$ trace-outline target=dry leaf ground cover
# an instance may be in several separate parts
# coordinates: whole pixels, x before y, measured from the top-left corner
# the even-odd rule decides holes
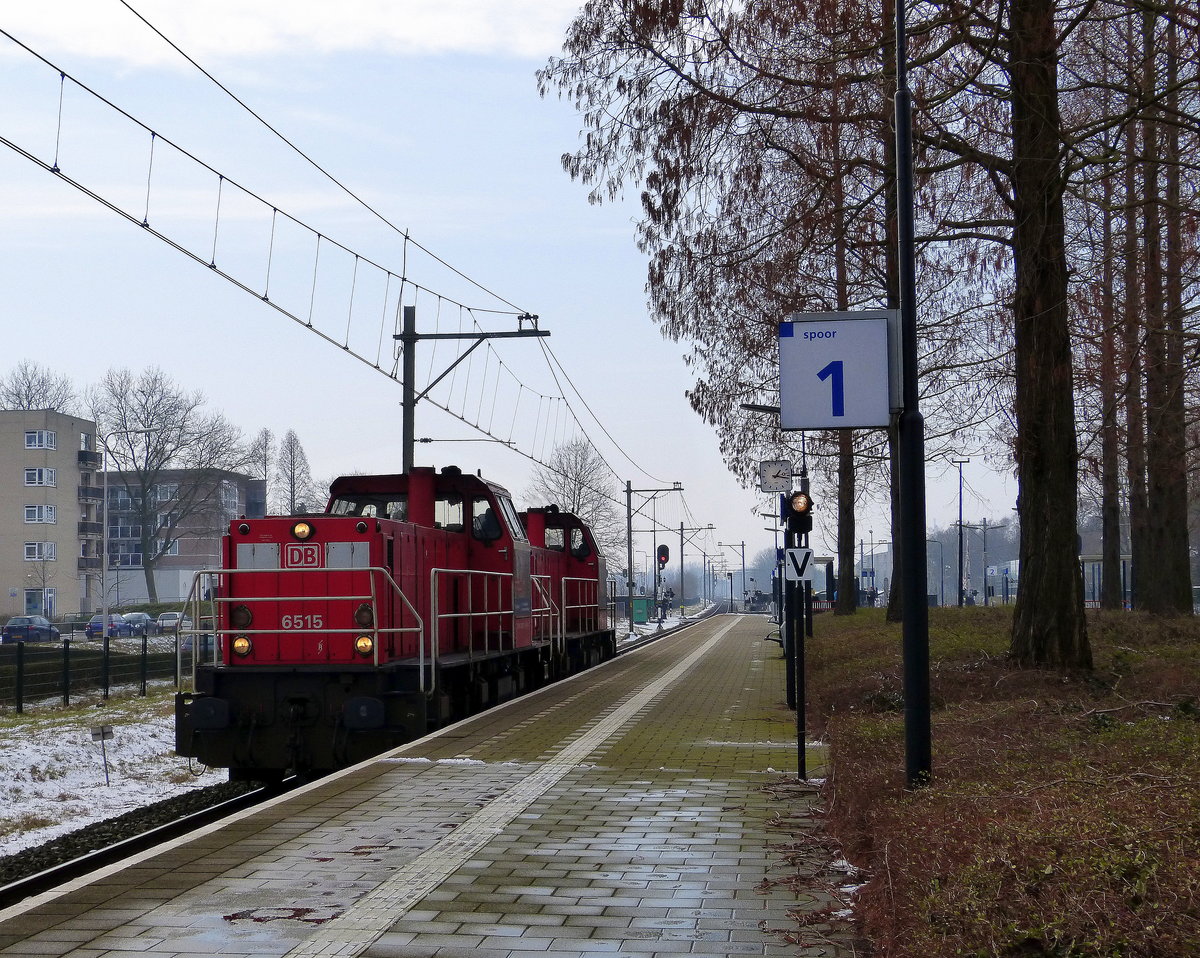
[[[829,825],[851,860],[867,870],[869,881],[856,895],[855,912],[877,956],[1083,956],[1166,958],[1200,955],[1200,624],[1190,619],[1156,620],[1136,614],[1097,614],[1089,620],[1096,669],[1086,675],[1015,669],[1006,660],[1010,614],[1004,609],[930,609],[934,777],[930,786],[914,793],[904,790],[900,627],[883,621],[882,610],[864,610],[850,617],[819,616],[807,652],[810,726],[829,741],[832,769],[826,796]]]

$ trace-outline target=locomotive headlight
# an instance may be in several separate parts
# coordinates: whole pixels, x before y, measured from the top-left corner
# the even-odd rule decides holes
[[[298,521],[292,527],[291,532],[295,538],[302,541],[308,539],[313,535],[314,529],[307,521]]]
[[[374,625],[374,615],[372,606],[368,603],[363,603],[354,611],[354,622],[361,628],[372,628]]]
[[[230,613],[230,623],[233,628],[241,630],[249,629],[253,620],[253,616],[249,608],[243,603],[233,607]]]
[[[367,656],[371,655],[374,647],[374,641],[370,636],[364,635],[360,635],[355,639],[354,646],[356,652],[363,656]]]
[[[239,635],[234,638],[231,645],[232,651],[237,655],[243,657],[247,656],[252,651],[252,644],[249,638],[243,635]]]

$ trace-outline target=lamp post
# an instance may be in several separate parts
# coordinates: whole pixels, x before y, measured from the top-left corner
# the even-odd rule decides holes
[[[944,548],[943,544],[939,539],[927,539],[926,542],[933,542],[939,546],[939,607],[944,605]]]
[[[107,585],[107,571],[109,560],[109,531],[108,514],[109,508],[108,485],[108,465],[107,460],[109,453],[108,440],[115,436],[143,435],[158,431],[150,428],[137,428],[125,430],[116,430],[100,437],[103,451],[102,506],[102,553],[101,576],[101,636],[107,636],[109,631],[109,607]]]
[[[869,529],[871,563],[870,572],[870,577],[872,604],[874,607],[877,595],[875,561],[875,544],[873,536],[873,529]]]
[[[964,545],[963,522],[963,481],[962,466],[971,460],[963,459],[961,460],[951,460],[952,464],[958,465],[959,483],[958,548],[958,594],[957,605],[961,608],[964,604]]]

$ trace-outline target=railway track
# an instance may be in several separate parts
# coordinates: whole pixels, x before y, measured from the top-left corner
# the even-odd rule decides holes
[[[291,779],[269,788],[253,788],[232,784],[213,786],[85,827],[39,847],[0,859],[0,875],[9,880],[0,887],[0,910],[129,856],[182,836],[233,813],[246,810],[298,784]]]

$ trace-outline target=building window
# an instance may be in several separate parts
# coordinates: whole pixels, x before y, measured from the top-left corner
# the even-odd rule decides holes
[[[57,613],[56,600],[56,589],[52,587],[41,589],[24,589],[24,615],[39,615],[52,617]]]
[[[54,561],[56,558],[56,543],[52,542],[25,542],[25,559],[28,561]]]
[[[180,539],[173,539],[164,551],[163,546],[163,540],[157,539],[154,544],[156,550],[160,555],[167,556],[178,556],[180,553]]]
[[[93,451],[94,445],[94,440],[92,434],[84,432],[80,434],[80,451]]]
[[[132,543],[110,543],[111,558],[110,567],[131,568],[141,568],[143,564],[141,546],[140,542]]]
[[[132,497],[128,489],[122,488],[110,491],[110,497],[111,501],[110,506],[113,510],[124,512],[133,511],[141,508],[141,499]]]
[[[48,449],[52,450],[56,449],[56,432],[49,430],[29,430],[25,432],[25,448],[30,449]]]
[[[47,486],[52,487],[56,486],[56,470],[53,468],[27,468],[25,471],[25,486]]]
[[[136,524],[125,525],[117,524],[110,524],[109,529],[109,540],[128,539],[140,539],[141,535],[141,526]]]
[[[222,507],[225,513],[226,517],[230,519],[235,518],[240,514],[238,488],[234,482],[227,480],[223,480],[221,484],[221,495]]]
[[[44,523],[51,524],[56,523],[56,506],[52,505],[25,505],[25,523]]]
[[[178,496],[178,483],[163,483],[154,486],[154,497],[156,501],[160,503],[172,501]]]

